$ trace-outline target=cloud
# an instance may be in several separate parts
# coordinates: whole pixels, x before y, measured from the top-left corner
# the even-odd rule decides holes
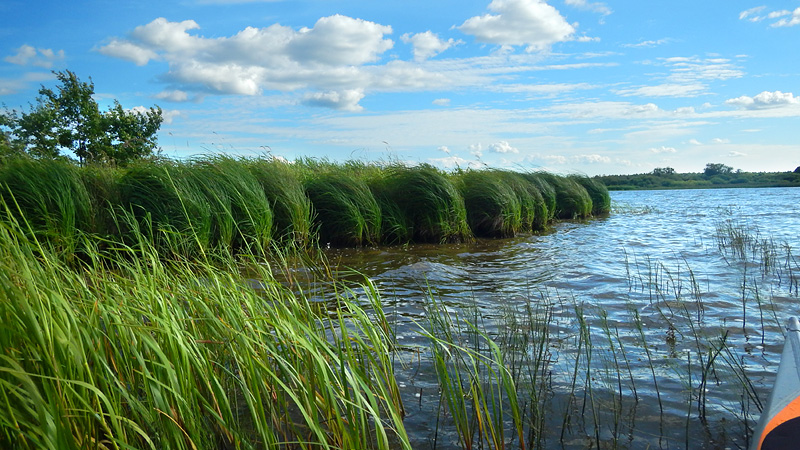
[[[155,95],[155,98],[169,101],[174,102],[184,102],[189,101],[189,96],[185,91],[177,90],[171,90],[167,91],[164,91],[160,93]]]
[[[22,45],[17,50],[16,54],[4,58],[5,61],[14,64],[24,66],[33,66],[45,68],[51,68],[55,62],[65,59],[65,54],[63,50],[59,50],[56,52],[51,49],[38,48],[28,45]]]
[[[413,53],[415,61],[422,61],[437,55],[451,47],[462,43],[462,41],[457,41],[451,38],[446,41],[442,40],[435,34],[429,31],[423,33],[411,34],[407,33],[401,36],[401,40],[406,43],[410,43],[413,47]]]
[[[634,44],[622,44],[622,47],[633,48],[649,48],[662,45],[670,42],[670,39],[665,39],[641,41],[641,42]]]
[[[517,148],[513,147],[506,141],[499,141],[499,142],[489,145],[488,149],[493,152],[505,154],[506,153],[519,153],[519,150]]]
[[[748,20],[753,21],[758,21],[763,19],[757,15],[767,7],[765,6],[758,6],[741,12],[739,15],[739,19],[742,20],[749,18]]]
[[[312,93],[305,96],[304,103],[311,106],[317,106],[326,107],[339,110],[355,112],[364,109],[358,103],[365,96],[362,90],[355,89],[353,90],[347,90],[339,92],[335,91]]]
[[[717,144],[726,144],[730,143],[730,141],[729,139],[719,138],[713,138],[712,141],[712,143]]]
[[[650,64],[665,67],[669,70],[669,74],[654,77],[658,84],[614,90],[618,95],[627,96],[666,97],[694,97],[705,94],[708,90],[708,83],[744,77],[744,73],[737,65],[724,58],[702,58],[694,57],[678,57],[662,58]]]
[[[482,166],[480,162],[474,161],[470,161],[460,157],[456,156],[449,156],[442,158],[429,158],[428,161],[434,164],[441,166],[445,168],[454,168],[463,166],[467,166],[473,168],[479,168]]]
[[[566,0],[565,4],[576,7],[580,9],[589,10],[600,14],[604,16],[608,15],[612,13],[611,9],[603,3],[599,2],[594,3],[590,3],[585,0]]]
[[[677,151],[674,147],[670,147],[662,146],[658,148],[651,148],[650,151],[657,154],[666,153],[676,153]]]
[[[480,42],[505,46],[526,46],[528,52],[546,49],[554,43],[567,41],[571,39],[575,31],[574,27],[568,23],[555,8],[540,0],[494,0],[489,4],[488,9],[497,14],[487,14],[470,18],[457,28],[464,33],[472,35]]]
[[[432,104],[439,106],[449,106],[451,102],[451,100],[447,98],[440,98],[433,100]]]
[[[441,146],[436,149],[439,151],[441,151],[447,154],[450,154],[450,149],[446,146]]]
[[[741,12],[739,15],[740,20],[747,20],[755,23],[767,20],[773,20],[769,27],[790,27],[800,25],[800,6],[793,11],[785,10],[780,10],[772,11],[765,15],[760,14],[767,7],[763,6],[759,6]]]
[[[770,25],[773,27],[788,27],[795,26],[800,24],[800,6],[792,12],[784,11],[790,14],[780,14],[783,15],[791,15],[791,17],[787,19],[788,18],[783,18],[776,22]]]
[[[378,61],[395,43],[384,36],[392,32],[391,27],[360,19],[339,15],[319,18],[312,28],[294,29],[276,24],[263,28],[248,27],[231,36],[207,38],[195,33],[201,27],[194,21],[171,22],[164,18],[158,18],[145,25],[138,26],[124,38],[113,38],[96,50],[103,54],[131,61],[138,65],[146,65],[152,60],[165,60],[170,69],[162,78],[184,89],[204,91],[217,94],[258,95],[265,89],[284,91],[311,90],[317,92],[305,95],[305,103],[352,111],[361,109],[352,101],[364,98],[363,88],[390,74],[388,64],[382,74],[370,73],[365,65]]]
[[[736,151],[732,151],[728,153],[729,158],[730,157],[744,157],[748,156],[747,154],[742,152]]]
[[[784,93],[780,91],[764,91],[754,97],[745,96],[741,96],[737,98],[726,100],[726,104],[737,107],[741,109],[754,110],[792,106],[800,104],[800,97],[795,97],[791,92]]]

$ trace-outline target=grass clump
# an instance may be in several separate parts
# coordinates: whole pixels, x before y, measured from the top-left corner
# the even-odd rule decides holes
[[[27,231],[32,231],[37,238],[44,240],[67,254],[73,254],[77,251],[80,233],[92,230],[92,204],[88,193],[81,179],[80,169],[71,162],[59,160],[36,160],[23,157],[6,160],[0,167],[0,198],[9,206],[0,216],[7,217],[12,216],[17,220],[27,219]]]
[[[541,195],[546,209],[546,217],[545,224],[549,223],[555,219],[557,207],[557,199],[555,187],[550,183],[547,180],[544,173],[539,172],[537,173],[524,173],[520,174],[523,178],[532,184]]]
[[[309,244],[312,238],[312,207],[296,171],[286,162],[274,158],[269,160],[261,159],[252,160],[248,162],[249,169],[263,189],[265,197],[270,201],[274,216],[274,227],[276,237],[282,241],[297,244],[301,246]]]
[[[465,206],[467,210],[467,221],[473,233],[480,237],[514,237],[522,228],[522,209],[516,194],[506,183],[502,174],[498,171],[480,170],[482,171],[469,170],[457,175],[458,187],[464,198]]]
[[[541,231],[545,229],[549,221],[547,205],[538,185],[527,179],[522,174],[509,171],[497,171],[502,180],[514,193],[520,205],[522,224],[521,231],[527,232],[532,231]]]
[[[344,170],[332,170],[311,175],[304,183],[307,194],[311,201],[316,215],[315,220],[320,243],[338,246],[351,246],[374,245],[379,244],[381,231],[381,208],[364,180],[353,175]]]
[[[559,219],[575,219],[586,218],[591,216],[593,206],[591,198],[586,189],[573,179],[569,177],[565,177],[552,174],[542,173],[541,175],[555,190],[556,198],[555,213],[555,217]]]
[[[448,177],[430,165],[423,165],[412,167],[401,165],[393,165],[386,169],[386,174],[381,183],[380,191],[385,201],[391,203],[391,212],[402,227],[398,236],[408,236],[415,242],[433,243],[462,242],[470,240],[472,236],[467,220],[467,213],[462,195]]]
[[[591,213],[594,215],[602,215],[609,214],[611,209],[611,201],[608,189],[603,183],[596,179],[585,176],[572,175],[569,178],[575,181],[587,191],[592,202],[592,209]]]

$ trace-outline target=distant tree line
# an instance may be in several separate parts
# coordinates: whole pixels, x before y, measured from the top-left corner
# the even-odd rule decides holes
[[[656,168],[651,173],[628,175],[605,175],[594,177],[602,182],[611,190],[664,189],[718,188],[727,187],[785,187],[800,186],[800,166],[792,172],[744,172],[720,163],[708,163],[702,173],[678,173],[671,167]]]
[[[51,159],[68,158],[75,159],[82,164],[100,164],[125,165],[133,161],[154,156],[158,153],[157,133],[163,121],[162,111],[159,107],[137,110],[125,110],[117,100],[107,111],[102,111],[94,98],[94,85],[91,80],[83,82],[72,71],[54,72],[59,84],[55,90],[42,87],[34,104],[30,104],[27,111],[10,110],[6,109],[0,112],[0,158],[23,155],[38,159]]]

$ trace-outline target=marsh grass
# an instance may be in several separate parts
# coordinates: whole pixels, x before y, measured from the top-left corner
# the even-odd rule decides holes
[[[521,231],[525,232],[538,231],[542,231],[547,227],[549,220],[547,206],[543,196],[537,184],[525,178],[522,174],[509,171],[496,171],[502,180],[514,193],[520,206],[521,212]]]
[[[103,251],[93,241],[85,242],[86,256],[76,268],[24,233],[25,225],[10,219],[0,222],[0,348],[0,447],[26,449],[50,448],[67,449],[145,448],[156,449],[283,448],[409,448],[402,421],[402,411],[390,361],[390,328],[381,313],[368,314],[364,307],[381,309],[376,290],[367,284],[357,297],[341,291],[334,304],[318,305],[292,293],[273,280],[269,265],[251,257],[217,256],[212,264],[201,260],[164,261],[145,235],[135,247],[117,243],[113,252]],[[255,291],[239,273],[242,264],[257,272],[261,287]]]
[[[531,173],[521,173],[520,175],[533,185],[534,185],[537,191],[540,192],[546,207],[546,223],[548,223],[555,219],[557,208],[557,197],[555,187],[549,182],[547,180],[543,172],[533,172]]]
[[[560,219],[579,219],[591,216],[593,206],[591,198],[586,189],[573,179],[569,177],[565,177],[552,174],[540,173],[539,175],[553,187],[555,191],[556,200],[555,209],[555,218]]]
[[[426,165],[411,167],[400,165],[392,165],[386,168],[386,174],[380,182],[379,190],[384,201],[392,204],[392,214],[398,217],[397,222],[401,224],[399,236],[410,236],[413,241],[433,243],[460,242],[468,241],[473,238],[467,222],[467,212],[462,195],[447,176],[432,166]]]
[[[312,241],[312,211],[311,202],[305,194],[304,188],[297,172],[291,165],[283,161],[275,159],[255,159],[247,162],[248,167],[263,189],[264,194],[270,203],[273,211],[275,235],[280,240],[284,242],[290,242],[300,246],[308,246]]]
[[[586,190],[591,200],[592,204],[591,215],[605,215],[610,213],[611,209],[611,201],[609,192],[606,186],[601,182],[593,178],[577,175],[572,175],[567,178],[575,181]]]
[[[513,237],[523,229],[522,208],[517,195],[507,183],[501,172],[484,170],[468,170],[455,176],[456,183],[464,199],[464,203],[467,211],[467,221],[474,235],[480,237]]]
[[[62,253],[72,255],[79,250],[80,234],[92,230],[92,204],[77,167],[66,161],[54,160],[35,160],[27,158],[13,158],[0,164],[0,199],[10,206],[0,212],[0,216],[10,219],[26,221],[26,229],[34,234],[28,237],[46,240]]]
[[[307,178],[304,183],[307,194],[314,208],[317,231],[321,245],[348,246],[377,245],[380,241],[381,233],[381,208],[365,181],[346,170],[334,169],[327,171],[314,173]]]

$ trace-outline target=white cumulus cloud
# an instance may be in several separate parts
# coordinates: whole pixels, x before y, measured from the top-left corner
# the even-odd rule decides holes
[[[651,148],[650,151],[657,154],[664,153],[676,153],[677,151],[674,147],[670,147],[663,146],[656,148]]]
[[[64,60],[65,55],[63,50],[53,51],[52,49],[38,48],[28,45],[22,45],[17,49],[17,53],[13,55],[4,58],[5,61],[14,64],[24,66],[35,66],[45,68],[51,68],[56,61]]]
[[[489,145],[489,150],[496,153],[519,153],[518,149],[512,146],[506,141],[500,141],[500,142]]]
[[[495,14],[487,14],[467,19],[458,29],[467,34],[472,35],[480,42],[509,46],[526,46],[528,51],[544,50],[554,43],[571,40],[575,30],[554,7],[540,0],[494,0],[489,4],[488,9]]]
[[[339,92],[335,91],[311,93],[305,97],[304,103],[311,106],[319,106],[346,111],[360,111],[364,108],[359,105],[359,101],[364,97],[364,92],[360,90],[356,89],[354,90],[347,90]]]
[[[788,92],[774,91],[775,92],[765,91],[753,97],[745,96],[741,96],[737,98],[727,100],[725,103],[742,109],[751,109],[749,110],[782,107],[796,105],[800,104],[800,97],[795,97],[792,93]]]
[[[435,56],[453,46],[462,43],[451,38],[446,41],[441,39],[434,33],[427,31],[422,33],[411,34],[407,33],[401,36],[401,40],[406,43],[410,43],[413,47],[413,53],[415,61],[422,61]]]

